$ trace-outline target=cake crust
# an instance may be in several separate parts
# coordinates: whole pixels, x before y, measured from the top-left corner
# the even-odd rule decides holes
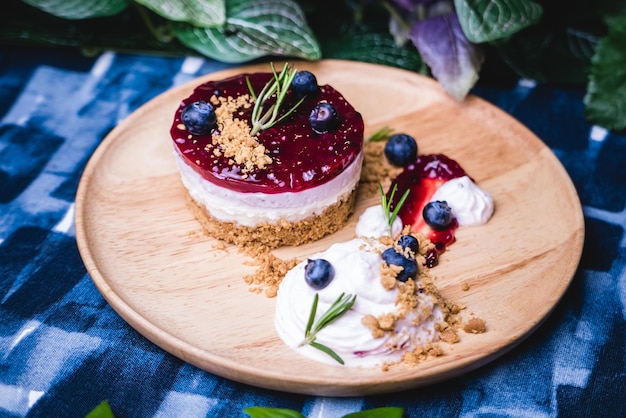
[[[346,224],[353,211],[362,167],[364,139],[364,124],[361,114],[353,108],[339,92],[329,85],[316,85],[316,91],[299,98],[294,87],[270,96],[271,109],[284,101],[287,111],[277,124],[264,127],[261,131],[251,130],[257,114],[257,105],[267,103],[253,92],[275,79],[272,73],[247,73],[217,81],[210,81],[196,87],[191,95],[181,102],[170,131],[182,181],[187,191],[189,207],[209,236],[240,246],[261,246],[269,248],[299,245],[317,240],[336,231]],[[315,130],[310,116],[321,103],[331,107],[337,112],[337,126],[327,130]],[[215,124],[206,130],[192,129],[189,115],[208,107],[215,116]]]

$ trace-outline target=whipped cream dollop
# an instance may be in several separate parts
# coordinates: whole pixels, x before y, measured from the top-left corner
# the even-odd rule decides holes
[[[289,346],[306,357],[329,364],[338,365],[336,361],[327,354],[307,344],[301,345],[305,337],[305,331],[315,294],[319,295],[316,318],[320,317],[342,293],[357,295],[355,303],[349,311],[317,334],[315,341],[330,348],[342,358],[346,366],[359,367],[372,367],[386,363],[400,361],[406,351],[437,339],[436,324],[443,321],[442,311],[429,294],[416,293],[418,308],[410,310],[403,319],[396,320],[393,332],[387,332],[374,339],[372,330],[363,324],[363,318],[367,315],[380,316],[397,312],[398,285],[389,291],[382,286],[380,272],[383,261],[380,254],[386,247],[376,240],[356,238],[349,241],[334,244],[325,251],[312,255],[309,259],[326,259],[335,269],[334,279],[322,290],[313,289],[305,280],[306,259],[289,271],[280,284],[276,306],[275,325],[278,335]]]
[[[399,217],[396,217],[393,222],[391,228],[391,235],[388,222],[385,216],[383,207],[382,205],[378,205],[367,208],[360,217],[355,228],[355,232],[357,236],[362,237],[379,238],[377,237],[388,236],[395,237],[401,233],[403,226],[402,222]]]
[[[441,185],[432,196],[431,201],[446,201],[450,207],[453,215],[457,220],[460,226],[474,226],[486,223],[492,215],[494,210],[494,202],[492,196],[487,192],[481,188],[467,176],[462,176],[448,181]]]

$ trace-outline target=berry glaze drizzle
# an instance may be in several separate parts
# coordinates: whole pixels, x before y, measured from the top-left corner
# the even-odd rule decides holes
[[[411,225],[411,230],[426,235],[436,247],[426,255],[426,267],[433,267],[437,265],[439,256],[450,245],[455,242],[455,231],[458,227],[457,220],[453,219],[452,224],[444,230],[435,230],[428,226],[422,217],[422,211],[425,205],[429,202],[439,186],[449,180],[467,175],[463,168],[455,161],[442,154],[419,155],[416,161],[408,166],[393,180],[390,190],[397,184],[397,190],[393,197],[391,208],[395,207],[406,190],[410,190],[407,199],[397,214],[405,225]],[[387,198],[391,198],[389,192]]]
[[[181,111],[187,104],[202,100],[210,102],[211,97],[237,97],[249,93],[247,78],[257,94],[272,77],[272,73],[241,74],[221,81],[210,81],[197,87],[191,95],[182,101],[175,115],[171,130],[175,148],[181,157],[205,179],[222,187],[245,193],[260,192],[268,194],[302,191],[322,184],[334,178],[356,160],[362,151],[364,123],[361,116],[338,91],[327,85],[321,85],[319,92],[306,97],[300,106],[284,120],[273,127],[262,131],[257,136],[258,142],[264,146],[273,163],[261,169],[243,175],[240,167],[225,157],[214,155],[213,135],[219,135],[220,120],[212,133],[205,135],[192,135],[184,129],[181,119]],[[329,102],[335,107],[340,118],[340,126],[331,132],[317,133],[309,126],[309,114],[318,102]],[[252,107],[246,109],[240,108],[235,117],[250,124]],[[290,109],[298,100],[290,90],[283,103],[285,109]]]

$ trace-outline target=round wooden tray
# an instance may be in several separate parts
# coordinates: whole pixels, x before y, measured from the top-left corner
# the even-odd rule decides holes
[[[168,352],[207,371],[240,382],[281,391],[330,396],[351,396],[391,392],[433,383],[473,370],[508,351],[537,328],[553,309],[571,282],[581,255],[584,232],[582,210],[572,182],[555,156],[534,134],[504,112],[474,96],[459,103],[446,94],[435,81],[411,72],[367,63],[327,60],[316,62],[295,62],[294,67],[313,71],[321,84],[332,84],[364,115],[367,136],[385,125],[416,136],[421,154],[444,153],[456,160],[494,198],[497,211],[486,226],[459,228],[456,241],[442,257],[439,265],[431,271],[444,296],[467,305],[467,312],[486,320],[489,332],[477,335],[461,333],[461,342],[445,346],[445,355],[429,359],[415,367],[387,371],[326,365],[308,360],[282,344],[273,326],[275,299],[250,292],[242,277],[255,271],[246,258],[230,245],[220,249],[215,240],[202,234],[199,225],[188,209],[173,156],[169,129],[175,109],[197,84],[246,72],[270,70],[265,64],[213,73],[173,89],[148,102],[116,127],[94,153],[81,179],[76,200],[76,232],[79,249],[91,277],[110,305],[136,330]],[[358,200],[355,214],[344,229],[311,245],[277,250],[279,257],[303,257],[351,237],[358,217],[366,207],[379,203],[378,195]],[[470,290],[461,289],[466,282]]]

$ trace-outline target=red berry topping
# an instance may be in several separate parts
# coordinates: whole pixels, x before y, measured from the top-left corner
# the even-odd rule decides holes
[[[436,246],[436,251],[428,256],[427,266],[431,267],[437,264],[438,255],[445,251],[446,247],[454,242],[454,231],[459,226],[454,218],[447,228],[436,230],[428,226],[423,217],[423,209],[429,202],[439,186],[449,180],[467,175],[463,169],[457,162],[442,154],[418,155],[416,162],[408,166],[394,179],[390,191],[396,183],[398,191],[395,193],[392,208],[396,205],[406,189],[411,190],[406,200],[398,214],[404,225],[412,225],[412,231],[425,234]]]

